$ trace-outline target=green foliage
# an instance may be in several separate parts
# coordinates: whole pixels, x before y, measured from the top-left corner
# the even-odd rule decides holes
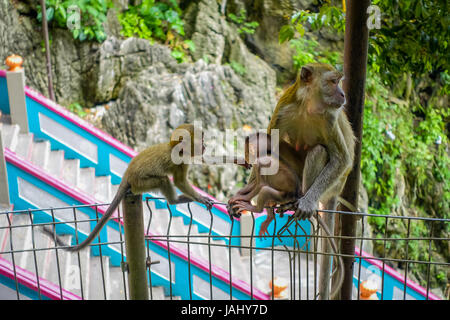
[[[231,61],[230,62],[230,67],[238,74],[242,76],[246,73],[246,67],[241,64],[233,60]]]
[[[402,0],[375,0],[371,3],[378,6],[382,14],[381,28],[371,30],[369,46],[369,63],[375,71],[381,72],[383,81],[392,84],[396,82],[399,73],[411,73],[415,78],[431,72],[440,72],[448,70],[450,58],[448,44],[450,37],[450,17],[448,13],[448,0],[420,0],[416,1]]]
[[[379,72],[381,80],[387,84],[393,84],[397,82],[399,73],[411,73],[416,78],[431,72],[443,72],[448,84],[448,73],[450,57],[449,52],[450,26],[450,17],[448,13],[448,2],[444,0],[420,0],[416,1],[402,0],[374,0],[371,4],[379,7],[382,15],[381,27],[370,30],[368,65],[375,72]],[[306,30],[315,31],[322,29],[327,29],[342,34],[345,29],[345,15],[341,8],[335,7],[326,3],[320,7],[319,12],[313,13],[303,9],[293,14],[288,24],[282,27],[279,34],[280,43],[294,39],[296,34],[303,38]]]
[[[254,34],[254,33],[256,29],[259,25],[259,23],[255,21],[247,21],[247,13],[245,9],[241,9],[238,16],[232,13],[229,13],[228,16],[229,20],[236,24],[238,26],[238,30],[239,34]]]
[[[361,166],[364,184],[370,196],[370,212],[386,214],[392,211],[398,202],[395,191],[397,172],[402,173],[406,178],[412,198],[422,205],[423,209],[430,209],[432,204],[438,217],[448,217],[448,198],[450,175],[450,162],[445,149],[448,144],[448,140],[445,134],[445,119],[449,114],[449,110],[428,108],[424,109],[420,106],[413,107],[412,109],[421,109],[424,113],[424,118],[414,126],[416,119],[409,104],[392,102],[392,98],[387,90],[383,86],[379,76],[369,74],[367,81],[367,91],[363,129],[363,140]],[[435,193],[431,186],[442,183],[443,192],[441,198],[437,197],[430,202],[426,198],[426,194]],[[389,138],[393,134],[395,139]],[[440,140],[441,144],[435,144]]]
[[[340,53],[331,51],[324,50],[319,48],[319,44],[316,40],[312,39],[307,39],[304,37],[300,37],[302,38],[290,39],[290,45],[297,51],[293,57],[294,68],[298,70],[304,65],[308,63],[316,62],[327,63],[334,65],[342,65],[342,56]]]
[[[75,102],[71,104],[66,108],[70,111],[76,114],[81,117],[83,117],[87,115],[87,113],[86,113],[81,105],[81,104]]]
[[[186,50],[195,51],[195,47],[193,42],[182,38],[185,34],[184,29],[184,23],[181,18],[182,12],[175,0],[171,0],[166,3],[153,0],[143,0],[141,4],[137,6],[129,6],[128,10],[119,15],[119,21],[123,27],[121,34],[126,37],[137,37],[149,40],[152,44],[155,40],[166,43],[172,50],[172,55],[178,62],[182,62],[186,60]]]
[[[410,214],[450,218],[450,159],[447,151],[449,143],[446,132],[450,111],[447,106],[441,107],[435,102],[449,94],[450,76],[448,72],[448,55],[447,42],[449,38],[448,15],[443,1],[377,1],[372,3],[379,5],[382,13],[382,28],[370,30],[368,67],[363,128],[361,163],[362,180],[369,197],[369,213],[381,215],[393,214],[402,204]],[[307,63],[315,61],[334,64],[342,62],[342,54],[324,51],[315,39],[314,31],[326,28],[342,33],[345,27],[343,11],[325,4],[317,14],[304,11],[296,12],[287,24],[281,28],[279,35],[280,43],[288,41],[296,52],[293,58],[294,65],[297,69]],[[407,246],[409,259],[429,262],[429,241],[396,241],[375,240],[376,250],[391,257],[405,259]],[[386,236],[391,239],[406,237],[407,222],[390,218],[387,226],[385,217],[379,216],[368,218],[378,238]],[[422,221],[415,221],[411,227],[409,237],[422,238],[430,236],[430,225]],[[444,257],[449,258],[447,245],[433,240],[431,252],[438,251]],[[433,265],[434,284],[446,285],[445,273]],[[420,280],[427,271],[425,264],[410,265],[410,269]],[[417,99],[420,89],[414,88],[419,85],[430,87],[433,94],[426,99]],[[405,85],[410,76],[413,95],[394,89]],[[448,238],[450,227],[448,223],[442,230],[435,230],[435,236],[439,234]],[[398,188],[402,183],[406,188],[401,202],[398,196]]]
[[[302,10],[294,13],[290,19],[288,24],[283,26],[280,30],[279,35],[279,43],[289,42],[292,48],[294,48],[296,53],[293,57],[294,68],[298,69],[302,66],[308,63],[315,62],[329,63],[333,65],[342,64],[342,55],[337,52],[329,51],[320,47],[319,42],[315,40],[313,36],[305,37],[305,33],[308,27],[312,31],[316,31],[322,28],[332,28],[340,33],[344,30],[345,22],[343,12],[338,8],[324,4],[318,13],[312,13],[307,10]]]
[[[297,32],[301,38],[305,35],[306,30],[315,31],[325,28],[331,29],[335,32],[343,33],[345,26],[345,15],[342,10],[336,7],[324,4],[317,13],[312,13],[308,10],[301,10],[293,14],[288,23],[281,28],[279,34],[279,42],[281,43],[293,39]]]
[[[103,24],[106,20],[107,9],[111,6],[107,0],[46,0],[46,12],[47,20],[52,27],[66,28],[79,18],[80,28],[75,28],[71,29],[74,39],[79,39],[80,41],[89,40],[94,40],[101,42],[106,39],[106,35],[104,31]],[[42,21],[42,9],[38,4],[37,20]],[[78,10],[70,10],[75,7]]]

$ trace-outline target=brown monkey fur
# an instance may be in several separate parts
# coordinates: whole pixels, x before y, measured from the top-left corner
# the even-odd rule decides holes
[[[278,129],[280,139],[286,141],[299,152],[298,165],[298,175],[304,190],[303,196],[297,200],[295,217],[302,219],[311,217],[313,213],[317,211],[319,201],[325,204],[327,209],[335,209],[336,199],[342,190],[353,163],[355,139],[351,126],[343,109],[345,102],[345,96],[339,85],[342,74],[329,65],[325,64],[313,63],[302,67],[294,84],[286,90],[279,100],[274,112],[268,128],[268,135],[274,129]],[[251,190],[255,175],[253,170],[248,184],[228,201],[231,208],[233,203]],[[321,157],[329,159],[324,163],[314,160]],[[311,175],[310,172],[319,172],[319,175]],[[308,189],[304,188],[305,184],[310,185]],[[279,155],[283,158],[283,150]]]
[[[354,134],[343,107],[345,103],[345,96],[339,85],[343,75],[331,66],[326,64],[315,63],[306,65],[300,71],[294,84],[286,90],[279,100],[268,127],[268,135],[274,129],[278,129],[280,139],[286,141],[302,155],[298,161],[298,166],[303,168],[298,176],[299,180],[302,181],[302,195],[295,204],[294,208],[295,212],[294,217],[302,219],[310,218],[317,210],[319,201],[325,204],[326,209],[335,210],[338,197],[342,191],[353,164],[355,140]],[[236,201],[242,201],[242,197],[251,192],[255,185],[255,170],[252,171],[249,183],[229,200],[229,208],[233,208]],[[341,276],[331,294],[332,299],[337,293],[337,289],[341,286],[343,273],[341,264]],[[321,219],[318,219],[327,234],[331,234]],[[336,253],[337,248],[330,241],[330,243]],[[284,152],[280,150],[280,158]]]
[[[274,218],[274,211],[272,207],[278,204],[282,204],[294,201],[301,196],[301,183],[298,178],[303,168],[302,153],[298,152],[285,141],[280,141],[279,144],[278,155],[272,151],[271,144],[271,136],[267,134],[258,132],[245,138],[245,159],[247,163],[252,159],[255,159],[253,165],[255,177],[247,186],[239,191],[229,202],[233,204],[231,209],[235,212],[235,215],[240,215],[242,211],[246,210],[259,213],[267,206],[267,219],[262,223],[259,235],[268,234],[267,227]],[[279,171],[275,174],[262,174],[261,168],[277,165]],[[251,205],[251,200],[258,195],[256,206]],[[284,154],[281,158],[279,154]]]
[[[274,129],[278,129],[280,138],[284,139],[299,151],[306,150],[308,155],[315,146],[320,146],[324,148],[315,149],[315,157],[319,157],[321,153],[326,153],[328,160],[322,168],[317,168],[317,163],[313,171],[320,171],[302,197],[298,201],[295,216],[299,218],[309,218],[318,208],[319,201],[325,204],[332,202],[336,203],[336,198],[341,193],[353,165],[355,138],[350,124],[344,110],[345,96],[339,85],[343,75],[328,64],[313,63],[303,67],[297,77],[296,81],[283,95],[279,100],[268,128],[268,134]],[[308,177],[308,171],[304,170],[302,178],[304,184]],[[310,164],[314,167],[314,158]],[[336,209],[327,207],[327,209]]]
[[[269,134],[257,133],[246,138],[245,149],[245,159],[248,163],[250,157],[254,157],[256,161],[253,161],[254,175],[254,179],[251,185],[251,190],[247,193],[240,194],[234,201],[233,209],[239,214],[244,210],[248,210],[254,212],[261,212],[267,206],[267,217],[261,225],[259,235],[262,236],[269,234],[267,228],[274,218],[274,207],[277,205],[287,205],[301,196],[303,192],[309,188],[311,183],[320,172],[314,170],[308,173],[314,176],[302,186],[297,173],[298,170],[311,165],[310,163],[305,164],[301,154],[287,143],[281,140],[279,144],[279,155],[271,151],[271,138]],[[311,154],[320,153],[314,160],[317,167],[322,167],[327,163],[326,153],[322,151],[320,145],[311,151]],[[337,254],[337,246],[328,227],[319,215],[316,216],[319,223],[323,228],[328,237],[332,250]],[[339,276],[337,284],[333,289],[331,294],[331,298],[335,297],[342,284],[343,278],[343,261],[341,256],[338,257],[339,269]],[[276,174],[266,175],[261,173],[261,168],[271,166],[274,162],[278,162],[278,170]],[[258,196],[256,206],[251,205],[251,198]],[[298,158],[302,164],[298,168]],[[311,161],[311,156],[307,161]]]
[[[190,140],[191,155],[194,156],[194,126],[190,124],[182,124],[173,131],[170,142],[158,144],[148,147],[133,158],[129,164],[123,176],[117,192],[109,207],[94,229],[84,241],[76,246],[64,248],[69,251],[78,251],[89,245],[95,238],[110,218],[122,200],[129,191],[135,194],[159,190],[167,200],[169,204],[175,204],[196,201],[200,202],[211,208],[213,202],[208,198],[202,196],[195,191],[187,179],[187,174],[189,165],[184,163],[176,164],[172,161],[172,149],[180,143],[184,143],[182,135],[189,132]],[[177,197],[175,190],[169,178],[170,174],[173,178],[173,183],[183,194]],[[59,245],[67,246],[57,236],[56,241]],[[53,231],[44,228],[45,232],[53,237]]]

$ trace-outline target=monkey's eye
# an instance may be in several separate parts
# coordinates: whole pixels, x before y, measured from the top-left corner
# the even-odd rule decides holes
[[[340,79],[338,78],[333,79],[329,80],[335,85],[337,85],[339,83]]]

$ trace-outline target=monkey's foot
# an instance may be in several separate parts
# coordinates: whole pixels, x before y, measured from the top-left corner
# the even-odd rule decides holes
[[[209,211],[210,209],[211,211],[212,205],[213,207],[214,201],[213,200],[207,197],[201,197],[203,198],[199,199],[199,202],[205,205]]]
[[[262,223],[261,222],[261,227],[259,232],[259,236],[263,237],[263,239],[266,239],[266,235],[269,236],[271,236],[270,235],[267,229],[273,219],[274,218],[270,219],[271,218],[267,219]]]
[[[298,200],[297,204],[297,208],[295,212],[294,217],[298,219],[303,220],[311,218],[314,213],[317,212],[318,207],[316,202],[310,201],[304,197]]]

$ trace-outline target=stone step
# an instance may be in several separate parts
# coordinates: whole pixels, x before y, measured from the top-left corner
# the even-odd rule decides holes
[[[18,156],[26,160],[30,161],[31,159],[32,152],[33,146],[33,139],[34,135],[31,133],[20,133],[18,139],[17,147],[15,151]]]
[[[93,196],[95,191],[95,168],[89,167],[85,168],[80,168],[79,171],[79,180],[77,185],[75,186],[77,187],[88,195]]]
[[[111,286],[110,269],[109,258],[103,255],[102,258],[92,259],[89,265],[89,294],[87,299],[92,300],[102,300],[109,299],[111,294]]]
[[[64,160],[63,171],[63,179],[67,184],[72,186],[76,186],[79,184],[80,176],[80,166],[79,168],[80,160],[78,159],[66,159]]]
[[[45,170],[46,171],[48,171],[48,167],[50,152],[50,142],[46,140],[44,141],[34,142],[32,152],[31,162],[37,166]]]
[[[95,198],[101,203],[107,203],[110,201],[111,195],[111,177],[109,176],[96,176],[95,179]]]
[[[57,178],[62,178],[63,174],[64,160],[64,151],[62,150],[54,150],[50,152],[49,159],[48,172],[53,176]]]
[[[18,142],[20,128],[18,125],[14,124],[13,125],[4,123],[0,123],[0,130],[2,137],[3,147],[9,148],[10,150],[15,152]]]

